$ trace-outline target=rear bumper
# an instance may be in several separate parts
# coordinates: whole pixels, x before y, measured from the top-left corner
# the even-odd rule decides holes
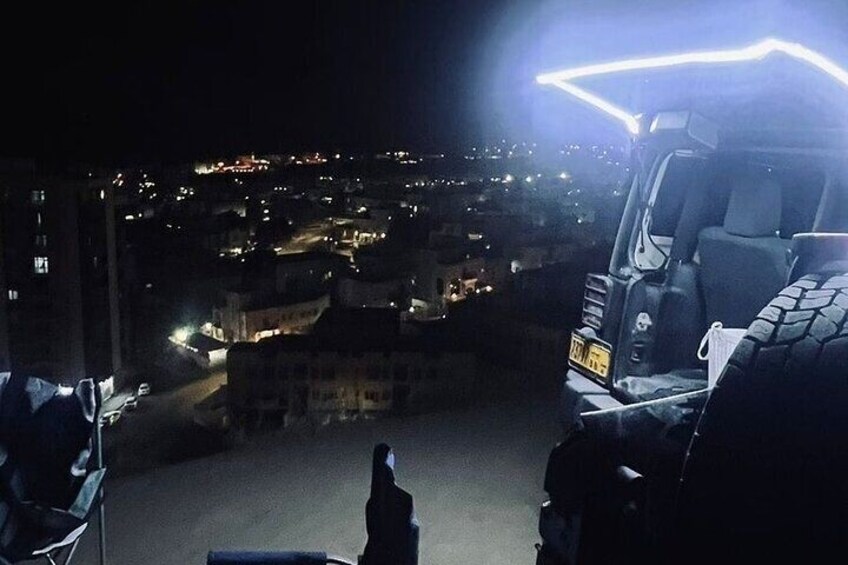
[[[574,370],[569,368],[564,384],[560,400],[558,417],[565,431],[572,428],[577,422],[581,413],[619,407],[624,405],[612,397],[609,390],[605,388]]]

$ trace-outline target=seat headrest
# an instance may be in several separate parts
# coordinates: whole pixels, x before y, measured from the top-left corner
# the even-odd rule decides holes
[[[733,179],[730,197],[724,223],[724,230],[730,234],[745,237],[775,237],[777,232],[780,228],[782,208],[782,197],[780,185],[772,180],[760,176],[749,175]]]

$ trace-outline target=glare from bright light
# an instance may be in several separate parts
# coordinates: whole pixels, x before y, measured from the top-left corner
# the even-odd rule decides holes
[[[597,108],[624,123],[630,133],[634,135],[639,135],[639,119],[624,109],[571,83],[575,79],[592,76],[648,69],[664,68],[685,65],[734,63],[760,60],[773,53],[783,53],[822,71],[844,86],[848,87],[848,71],[844,69],[823,55],[800,44],[769,38],[758,43],[739,49],[693,52],[667,56],[633,59],[579,67],[538,75],[536,79],[539,84],[556,86],[577,98]]]
[[[176,342],[182,343],[186,342],[190,334],[189,328],[179,328],[174,331],[172,336]]]

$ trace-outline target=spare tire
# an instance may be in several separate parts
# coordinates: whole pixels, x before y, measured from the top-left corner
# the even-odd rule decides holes
[[[752,558],[760,560],[778,550],[785,560],[791,555],[840,555],[848,543],[848,319],[848,274],[807,275],[782,291],[761,311],[736,349],[705,406],[685,460],[677,505],[680,549],[698,548],[696,562],[734,562]]]

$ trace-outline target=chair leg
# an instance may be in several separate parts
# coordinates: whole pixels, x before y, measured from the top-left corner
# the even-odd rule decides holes
[[[106,545],[104,495],[104,486],[101,484],[99,495],[98,515],[99,551],[99,555],[100,565],[106,565]],[[98,410],[97,419],[95,425],[95,429],[97,448],[97,465],[98,469],[103,469],[102,429],[102,425],[100,421],[100,415]]]
[[[71,563],[81,537],[80,535],[73,543],[70,547],[67,555],[64,560],[63,565],[68,565]]]

